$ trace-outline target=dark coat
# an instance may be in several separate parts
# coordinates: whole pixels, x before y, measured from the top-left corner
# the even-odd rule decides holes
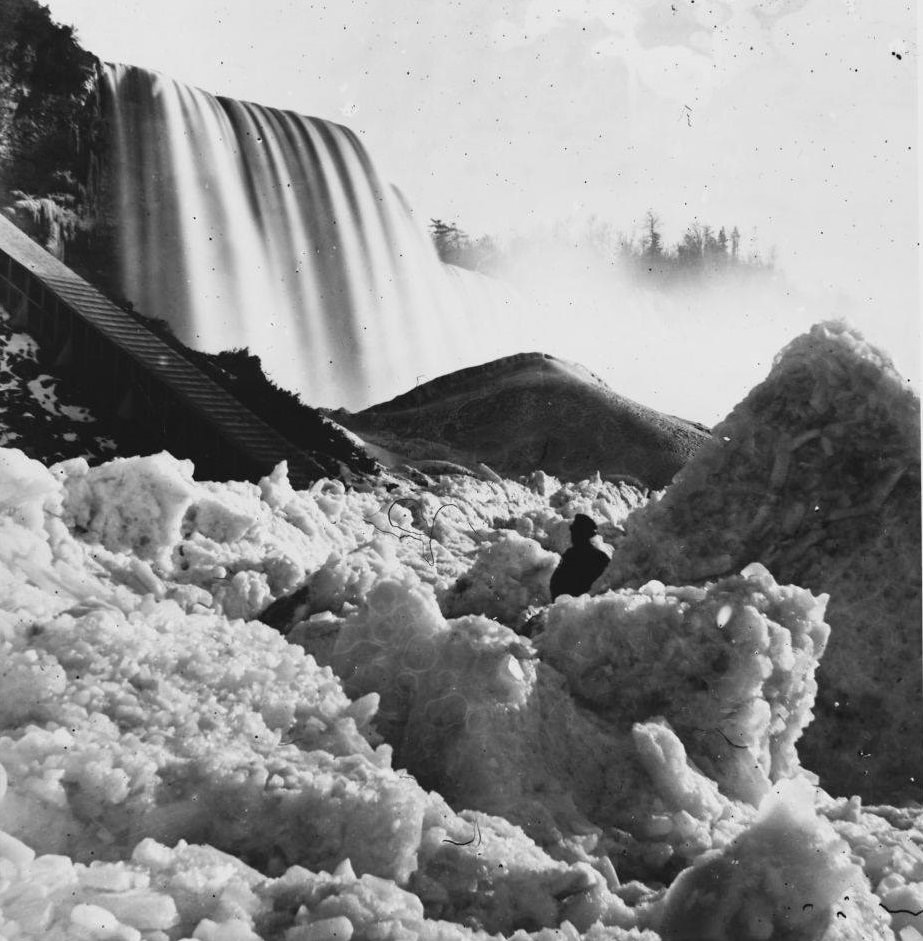
[[[610,561],[608,555],[588,542],[582,542],[566,550],[559,565],[551,577],[550,586],[552,600],[563,594],[568,594],[576,597],[587,592],[592,584],[603,572]]]

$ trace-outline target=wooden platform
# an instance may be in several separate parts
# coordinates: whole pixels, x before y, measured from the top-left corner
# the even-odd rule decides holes
[[[149,433],[155,449],[165,448],[178,457],[193,459],[199,479],[256,479],[270,472],[281,460],[288,460],[291,483],[300,488],[326,474],[320,465],[249,410],[179,352],[137,320],[121,310],[87,282],[39,246],[0,213],[0,301],[21,328],[38,340],[44,355],[68,373],[92,406],[133,425],[136,432]]]

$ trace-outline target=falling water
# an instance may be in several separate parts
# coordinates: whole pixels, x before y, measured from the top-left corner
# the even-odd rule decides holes
[[[361,408],[404,391],[419,381],[517,350],[517,325],[512,300],[487,287],[487,279],[467,279],[441,265],[427,236],[415,223],[398,192],[382,182],[365,150],[350,129],[321,120],[210,95],[144,69],[112,64],[105,71],[106,107],[113,138],[121,290],[140,312],[166,320],[183,343],[210,352],[246,346],[260,357],[268,375],[312,404]]]

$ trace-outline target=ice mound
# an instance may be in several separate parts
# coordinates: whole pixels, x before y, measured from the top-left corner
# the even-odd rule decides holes
[[[193,497],[193,466],[191,461],[177,461],[166,453],[144,457],[117,458],[106,464],[90,469],[84,459],[75,459],[68,463],[66,473],[65,517],[70,526],[92,534],[109,550],[130,551],[141,558],[156,559],[168,555],[181,536],[180,526]]]
[[[396,897],[417,922],[426,908],[503,931],[562,923],[565,905],[592,892],[596,911],[607,900],[619,908],[596,869],[552,860],[516,827],[501,819],[461,817],[405,774],[391,770],[389,749],[369,727],[379,697],[346,698],[335,675],[270,628],[254,621],[231,620],[211,610],[222,579],[231,582],[257,562],[247,558],[257,544],[295,552],[299,535],[311,530],[321,559],[335,547],[360,546],[355,533],[332,531],[351,517],[361,520],[377,498],[366,494],[351,503],[342,488],[320,486],[313,495],[289,493],[282,473],[257,488],[198,486],[172,458],[120,462],[89,477],[81,462],[62,465],[52,474],[18,454],[3,454],[3,492],[25,494],[22,508],[7,501],[0,542],[0,581],[5,587],[0,656],[0,760],[2,783],[0,852],[10,861],[0,891],[7,935],[27,923],[26,938],[60,927],[62,937],[135,938],[143,928],[178,938],[182,891],[174,885],[166,900],[140,899],[125,863],[134,845],[185,840],[207,843],[272,874],[295,864],[331,870],[345,862],[367,878],[360,888],[377,918]],[[126,897],[101,899],[91,892],[55,894],[34,887],[43,872],[73,867],[71,861],[109,861],[111,878]],[[218,563],[237,553],[241,571],[189,559],[197,551]],[[167,923],[136,925],[134,903]],[[209,936],[213,910],[192,921],[200,936]],[[475,851],[468,850],[472,825],[479,832]],[[137,548],[150,557],[149,563],[124,550]],[[189,582],[196,572],[207,588]],[[330,917],[348,917],[350,905]]]
[[[291,636],[317,633],[306,621],[311,615],[348,613],[363,601],[376,581],[400,570],[411,570],[420,581],[433,587],[444,614],[486,613],[516,627],[525,622],[534,606],[548,601],[548,580],[560,554],[570,544],[569,525],[576,512],[593,513],[600,522],[600,531],[611,539],[620,536],[621,525],[632,509],[644,503],[644,495],[630,487],[594,480],[566,484],[539,472],[525,485],[511,481],[491,482],[461,476],[435,481],[428,491],[417,487],[390,490],[362,501],[361,516],[354,512],[360,499],[354,494],[337,527],[340,538],[331,554],[306,575],[298,605],[291,607],[288,623],[279,621],[280,629],[300,628]],[[285,504],[290,507],[301,499],[292,491]],[[353,541],[341,539],[345,531],[357,535]],[[320,541],[315,537],[310,544],[315,555]],[[314,623],[323,632],[330,619]]]
[[[836,834],[848,844],[853,859],[859,861],[878,898],[881,909],[890,915],[891,927],[902,941],[913,938],[913,931],[923,932],[923,840],[918,836],[923,828],[923,808],[862,807],[858,799],[823,800],[820,794],[819,810],[830,822]]]
[[[923,775],[923,682],[921,678],[920,465],[919,402],[885,356],[841,323],[826,323],[795,340],[777,356],[769,377],[737,406],[659,500],[632,514],[610,567],[597,584],[598,591],[658,579],[669,584],[687,584],[733,572],[752,562],[763,562],[777,579],[831,595],[826,617],[833,632],[820,669],[817,717],[800,746],[803,759],[835,793],[881,798],[921,798]]]
[[[551,853],[574,860],[605,847],[632,873],[661,872],[728,840],[739,831],[774,782],[801,773],[794,744],[810,718],[815,688],[813,673],[827,637],[823,599],[801,589],[778,586],[764,568],[755,565],[744,574],[702,589],[666,589],[662,584],[595,598],[570,599],[552,606],[535,645],[483,615],[444,619],[432,590],[412,576],[378,581],[358,610],[341,622],[318,655],[328,659],[350,696],[381,696],[376,728],[395,749],[395,761],[456,805],[512,819]]]
[[[450,591],[442,597],[442,608],[448,617],[456,617],[466,614],[482,614],[512,626],[521,624],[532,608],[548,604],[551,600],[549,586],[551,576],[560,560],[557,554],[543,549],[536,541],[513,531],[500,533],[497,539],[482,546],[471,569],[457,580]]]
[[[848,844],[838,837],[829,822],[815,812],[812,788],[803,781],[786,781],[765,798],[754,824],[725,849],[703,855],[677,878],[666,894],[660,930],[665,941],[695,941],[732,938],[736,941],[761,941],[772,938],[796,938],[800,941],[887,941],[894,938],[887,915],[871,891],[867,878],[850,855]]]
[[[43,525],[46,498],[57,496],[58,483],[55,477],[43,467],[25,456],[20,450],[2,449],[0,453],[0,517],[5,517],[30,529],[37,529]]]
[[[813,669],[824,651],[829,631],[823,619],[826,597],[817,598],[803,589],[779,586],[762,566],[755,564],[739,575],[701,588],[669,588],[652,581],[638,591],[624,590],[592,598],[564,599],[550,608],[544,631],[536,641],[543,660],[563,673],[573,694],[615,725],[625,726],[652,716],[664,716],[684,743],[694,763],[716,781],[727,796],[758,805],[772,782],[794,775],[799,767],[794,744],[809,721],[816,688]]]
[[[292,490],[283,466],[258,484],[196,482],[188,465],[163,455],[89,468],[80,460],[46,469],[18,453],[0,450],[0,937],[97,941],[256,941],[514,938],[518,941],[658,941],[697,927],[708,938],[766,937],[770,918],[778,937],[889,937],[888,921],[905,936],[917,923],[899,910],[915,903],[923,883],[923,821],[919,813],[796,791],[809,778],[792,747],[811,714],[812,676],[825,641],[823,598],[778,582],[757,565],[699,587],[648,586],[544,606],[543,580],[576,512],[591,512],[612,542],[639,494],[595,480],[565,486],[541,474],[524,483],[445,477],[429,486],[394,478],[356,488],[324,479],[305,492]],[[817,921],[790,919],[786,872],[805,873],[807,857],[796,833],[806,832]],[[534,642],[513,630],[538,605]],[[709,903],[714,873],[731,888]],[[278,630],[256,619],[271,610]]]
[[[388,752],[375,752],[357,728],[374,710],[374,703],[349,702],[333,676],[262,625],[228,622],[208,615],[185,615],[173,602],[156,602],[129,617],[104,609],[30,625],[4,646],[4,693],[0,702],[0,759],[10,779],[10,790],[0,807],[0,826],[41,852],[64,852],[79,859],[106,858],[148,835],[173,843],[182,836],[208,842],[251,859],[320,862],[354,840],[353,862],[365,871],[404,878],[416,866],[415,851],[422,805],[388,769]],[[389,821],[380,832],[366,816],[381,800],[390,803],[399,827]]]

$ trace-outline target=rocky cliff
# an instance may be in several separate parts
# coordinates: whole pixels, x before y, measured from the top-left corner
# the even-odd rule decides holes
[[[80,47],[71,27],[53,23],[48,10],[33,0],[0,0],[0,210],[54,255],[98,283],[106,284],[105,227],[98,225],[102,173],[101,144],[102,136],[97,77],[98,59]]]

